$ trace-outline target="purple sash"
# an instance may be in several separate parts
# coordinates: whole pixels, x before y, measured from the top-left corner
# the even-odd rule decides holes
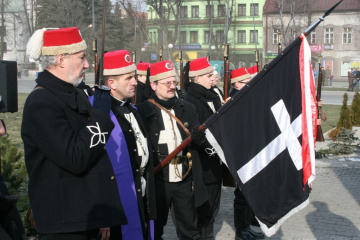
[[[115,127],[112,131],[109,139],[106,144],[106,148],[107,152],[112,164],[115,175],[122,204],[128,221],[128,225],[121,225],[122,237],[123,240],[136,240],[143,239],[143,235],[139,211],[135,186],[130,159],[126,142],[121,128],[115,116],[111,110],[110,115],[111,119],[115,125]],[[89,99],[92,104],[93,100],[92,95]]]

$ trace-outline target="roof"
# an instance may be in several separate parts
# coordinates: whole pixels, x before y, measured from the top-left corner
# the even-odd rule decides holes
[[[310,3],[311,11],[316,12],[324,12],[324,13],[337,3],[340,1],[338,0],[311,0]],[[335,8],[334,12],[339,11],[360,11],[360,0],[344,0]],[[271,13],[277,13],[279,12],[278,3],[279,0],[266,0],[265,4],[264,5],[263,12],[264,14]],[[297,13],[301,8],[301,12],[302,12],[306,9],[306,5],[307,1],[303,0],[298,2],[296,6],[298,8]],[[284,12],[289,12],[289,1],[284,1]]]

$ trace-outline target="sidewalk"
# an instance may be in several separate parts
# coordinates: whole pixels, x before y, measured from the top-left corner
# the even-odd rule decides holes
[[[310,204],[303,210],[291,217],[283,223],[279,231],[271,237],[266,239],[289,240],[327,240],[331,239],[338,240],[360,240],[360,190],[359,186],[360,180],[360,162],[346,161],[340,161],[336,159],[326,159],[322,160],[316,160],[316,173],[317,177],[313,183],[313,189],[310,195]],[[233,220],[233,188],[223,187],[220,210],[215,223],[216,240],[227,240],[235,238],[235,232]],[[173,240],[177,239],[176,232],[170,217],[167,226],[165,230],[164,239],[169,240]],[[261,231],[256,226],[254,230]]]
[[[310,202],[308,206],[285,221],[277,233],[271,237],[264,239],[285,240],[360,240],[360,156],[353,154],[348,156],[329,156],[328,159],[316,159],[316,178],[313,183],[313,189],[310,195]],[[233,219],[233,212],[234,188],[223,187],[221,201],[220,210],[215,223],[215,228],[216,240],[230,240],[235,238],[235,231]],[[172,222],[171,217],[169,217],[164,236],[165,240],[173,240],[177,239],[176,232]],[[326,148],[328,142],[318,143],[317,141],[315,149]],[[255,231],[261,231],[260,228],[252,227]],[[358,138],[360,135],[360,129],[356,133]]]

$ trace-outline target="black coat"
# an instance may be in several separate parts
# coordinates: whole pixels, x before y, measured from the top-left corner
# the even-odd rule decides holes
[[[140,172],[141,157],[138,156],[137,151],[136,139],[132,131],[131,125],[129,122],[119,110],[119,102],[112,97],[112,107],[113,112],[117,119],[125,137],[127,146],[129,150],[129,154],[134,178],[135,188],[137,189],[141,189],[141,170]],[[152,154],[150,154],[149,159],[145,169],[144,177],[147,183],[146,192],[144,199],[143,199],[141,191],[136,191],[137,195],[139,210],[142,223],[142,226],[144,226],[146,220],[151,219],[155,219],[156,215],[155,206],[156,208],[155,199],[154,177],[153,172],[153,161]],[[136,119],[143,134],[148,140],[148,146],[149,154],[151,151],[151,144],[147,135],[145,127],[139,114],[134,107],[129,104],[129,106],[125,106],[132,112]]]
[[[112,165],[104,147],[114,126],[109,116],[98,110],[91,108],[87,99],[76,92],[71,85],[64,82],[45,70],[44,72],[40,73],[36,83],[44,88],[36,89],[28,96],[24,108],[21,135],[24,143],[25,157],[25,162],[29,177],[29,186],[28,190],[29,198],[35,220],[37,232],[45,234],[83,231],[119,225],[127,223],[118,192]],[[80,108],[80,102],[86,105],[86,109]]]
[[[142,118],[149,135],[152,146],[153,152],[154,162],[154,166],[157,166],[160,162],[156,153],[155,149],[158,149],[159,135],[162,118],[160,117],[161,111],[158,107],[148,101],[146,101],[137,105],[136,106],[139,113]],[[186,149],[188,151],[192,154],[193,166],[192,171],[192,175],[194,183],[195,197],[195,207],[202,205],[206,200],[207,202],[208,197],[203,180],[201,168],[201,164],[198,153],[194,147],[194,144],[189,144]],[[178,99],[177,100],[174,109],[176,117],[183,123],[188,123],[188,129],[190,130],[196,125],[198,125],[198,119],[195,107],[191,104]],[[183,140],[187,138],[186,134],[182,127],[177,123],[177,126],[181,134]],[[155,177],[162,180],[162,175],[161,170]],[[187,151],[183,151],[184,154]]]
[[[187,93],[184,100],[193,104],[196,108],[196,110],[199,116],[199,122],[203,123],[214,113],[210,107],[207,102],[212,101],[216,110],[218,110],[221,106],[220,100],[216,94],[209,89],[209,90],[198,84],[194,83],[190,83],[190,86],[186,89]],[[222,178],[222,170],[221,163],[220,159],[217,154],[210,156],[205,152],[205,148],[211,146],[207,145],[199,149],[199,153],[202,165],[204,181],[206,185],[207,184],[218,182],[220,182]]]

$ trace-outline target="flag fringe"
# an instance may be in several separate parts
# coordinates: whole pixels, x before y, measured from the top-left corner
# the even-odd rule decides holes
[[[300,211],[304,208],[309,204],[309,199],[308,197],[305,201],[296,207],[294,208],[288,213],[276,222],[273,226],[269,228],[257,218],[258,221],[260,225],[261,230],[264,232],[267,237],[270,237],[276,233],[284,222],[289,218],[296,213]]]

